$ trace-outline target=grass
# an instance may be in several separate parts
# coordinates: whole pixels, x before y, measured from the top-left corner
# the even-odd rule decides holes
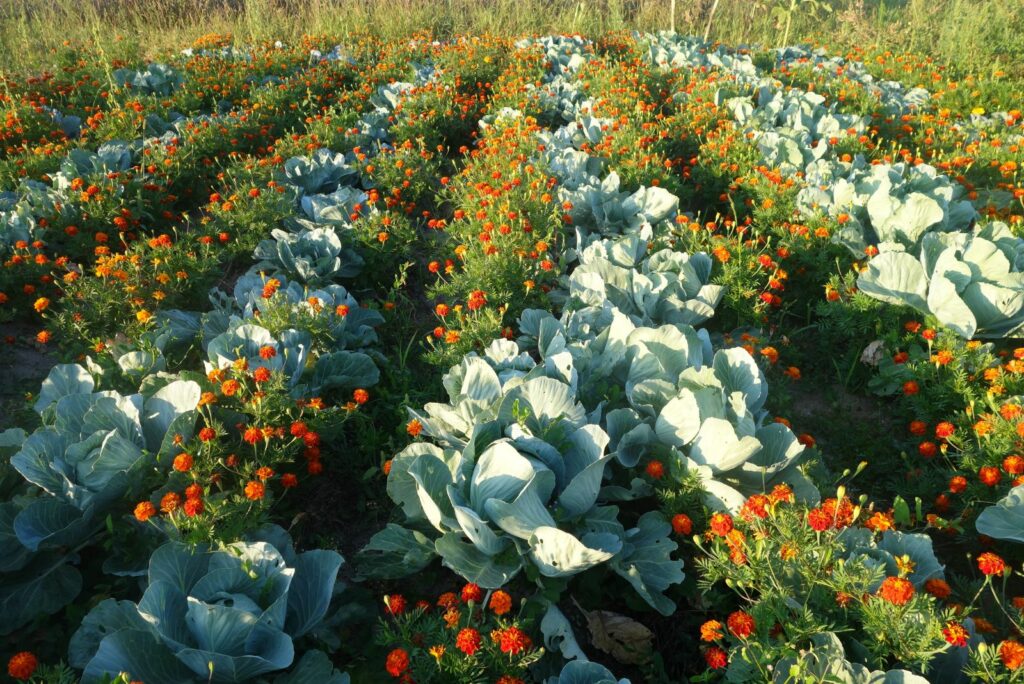
[[[294,40],[304,34],[341,36],[368,32],[388,39],[424,31],[442,39],[458,34],[491,32],[506,35],[556,32],[598,34],[606,31],[668,29],[673,23],[670,8],[675,3],[674,25],[679,32],[703,35],[710,23],[709,38],[725,43],[773,46],[780,41],[785,18],[778,12],[792,11],[791,42],[811,42],[842,50],[857,46],[924,53],[950,66],[957,73],[983,74],[998,69],[1024,71],[1024,4],[998,0],[818,0],[822,10],[811,10],[804,0],[658,0],[5,0],[0,6],[0,73],[37,71],[53,63],[56,52],[66,44],[92,43],[104,60],[136,60],[189,46],[198,36],[211,33],[232,34],[237,41]]]

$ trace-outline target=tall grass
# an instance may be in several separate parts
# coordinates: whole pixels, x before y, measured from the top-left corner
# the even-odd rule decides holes
[[[654,30],[670,27],[670,0],[0,0],[0,72],[38,70],[53,61],[53,54],[65,43],[92,42],[105,59],[139,59],[186,46],[205,33],[231,33],[241,42],[269,39],[293,40],[303,34],[347,35],[357,31],[392,38],[426,30],[441,39],[455,34],[490,32],[512,35],[558,32],[596,33],[627,29]],[[1001,0],[828,0],[832,12],[815,15],[798,10],[794,16],[790,42],[810,41],[840,50],[856,45],[877,45],[900,53],[912,49],[932,56],[960,71],[975,73],[997,68],[1024,70],[1024,3]],[[773,46],[782,40],[780,27],[768,10],[775,2],[788,6],[788,0],[720,0],[709,37],[725,43]],[[678,0],[675,25],[681,33],[703,34],[713,0]]]

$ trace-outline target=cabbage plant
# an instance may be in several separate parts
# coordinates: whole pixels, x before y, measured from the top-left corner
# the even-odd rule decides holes
[[[125,494],[141,469],[156,464],[156,456],[168,454],[175,435],[190,436],[195,422],[197,405],[201,394],[199,385],[193,381],[173,380],[147,396],[135,394],[125,396],[113,391],[95,392],[93,377],[80,365],[73,364],[54,367],[43,384],[34,409],[41,414],[44,425],[28,436],[11,460],[13,467],[28,481],[44,490],[49,495],[36,498],[16,516],[13,527],[18,538],[30,551],[46,546],[75,544],[90,532],[101,513]]]
[[[673,218],[678,211],[679,199],[665,189],[658,187],[641,187],[633,192],[620,191],[620,180],[616,172],[611,172],[604,179],[584,185],[575,190],[559,188],[559,202],[571,202],[572,208],[568,213],[579,230],[594,234],[594,238],[623,234],[636,235],[645,240],[651,239],[657,226]],[[586,246],[588,239],[580,247]]]
[[[308,157],[302,156],[289,158],[284,164],[283,175],[285,181],[300,188],[304,194],[314,194],[331,193],[342,185],[353,185],[358,180],[358,171],[347,164],[344,155],[321,147]]]
[[[361,271],[364,261],[354,250],[344,247],[336,231],[331,227],[320,227],[294,234],[278,229],[272,230],[272,239],[260,241],[253,256],[260,261],[255,266],[259,269],[268,269],[311,285],[318,285],[339,278],[356,276]]]
[[[897,243],[910,250],[918,247],[926,232],[957,231],[969,228],[976,216],[973,205],[963,197],[964,189],[928,165],[909,166],[903,163],[869,165],[859,156],[854,162],[830,162],[827,170],[828,183],[804,187],[797,195],[797,207],[804,215],[815,216],[824,213],[842,224],[834,238],[858,256],[862,256],[868,246]],[[816,169],[815,174],[823,174],[823,169]],[[808,180],[813,183],[815,179],[809,173]]]
[[[711,318],[724,292],[724,287],[709,283],[713,262],[706,253],[687,254],[666,248],[648,255],[647,242],[633,235],[615,241],[603,240],[591,244],[579,254],[580,264],[568,278],[569,310],[575,310],[585,307],[603,307],[607,302],[629,317],[636,325],[654,325],[665,323],[697,325]]]
[[[545,311],[527,310],[520,319],[521,347],[535,346],[545,363],[562,369],[580,388],[581,396],[591,397],[603,410],[602,423],[610,437],[609,447],[620,464],[633,468],[646,456],[655,456],[696,474],[702,482],[710,508],[736,511],[750,494],[769,491],[777,483],[788,483],[800,499],[814,503],[820,494],[798,467],[805,448],[787,426],[769,421],[764,407],[768,392],[767,382],[752,356],[742,348],[721,349],[713,353],[707,333],[685,325],[637,326],[616,308],[594,309],[568,313],[561,322]]]
[[[560,369],[540,366],[525,372],[525,358],[512,357],[501,375],[486,359],[470,355],[443,378],[451,403],[425,405],[423,413],[411,412],[437,444],[413,443],[393,459],[388,482],[388,494],[404,511],[409,526],[431,529],[434,551],[450,569],[488,589],[502,586],[525,568],[529,577],[566,578],[603,563],[625,578],[647,602],[664,614],[671,614],[675,604],[661,593],[682,579],[681,563],[669,557],[676,544],[668,539],[671,528],[657,512],[647,513],[629,530],[619,521],[617,507],[597,504],[605,468],[612,455],[606,452],[608,435],[582,407],[572,386],[560,378]],[[430,553],[410,558],[401,548],[392,548],[393,572],[409,574],[430,561]],[[400,538],[398,530],[386,529],[370,545],[371,556],[388,551],[384,541]],[[377,562],[374,566],[387,573],[387,565]]]
[[[976,520],[976,527],[979,533],[995,539],[1009,540],[1019,542],[1024,542],[1024,485],[1019,485],[1010,490],[1007,495],[994,504],[984,509]]]
[[[1024,241],[1014,236],[1006,225],[998,222],[988,224],[969,233],[931,233],[923,236],[918,255],[903,250],[902,245],[882,244],[878,255],[872,259],[858,278],[858,288],[867,295],[892,304],[908,306],[924,314],[934,315],[940,323],[968,339],[973,337],[996,338],[1019,336],[1024,326]]]
[[[159,547],[150,558],[147,589],[138,603],[108,599],[95,606],[69,643],[69,663],[84,670],[82,683],[93,684],[127,671],[132,680],[170,684],[201,682],[243,682],[290,667],[294,659],[293,640],[315,629],[328,611],[342,557],[334,551],[321,549],[295,554],[285,531],[278,528],[262,536],[274,540],[238,542],[219,548],[171,542]]]
[[[773,684],[783,684],[793,681],[793,676],[801,676],[800,681],[827,681],[846,682],[853,684],[928,684],[929,679],[902,669],[883,671],[873,671],[864,665],[847,660],[845,648],[834,632],[821,632],[810,637],[810,647],[796,655],[782,659],[772,668],[775,673],[772,680]]]
[[[150,63],[144,70],[138,71],[126,68],[118,69],[113,72],[113,79],[120,86],[129,88],[133,91],[148,95],[168,96],[183,84],[184,80],[181,74],[169,66],[158,63]]]

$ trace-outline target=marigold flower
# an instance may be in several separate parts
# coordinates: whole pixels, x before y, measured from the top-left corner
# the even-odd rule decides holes
[[[468,656],[473,656],[481,646],[482,639],[480,633],[474,628],[467,627],[460,630],[456,637],[456,647]]]
[[[498,590],[493,593],[489,602],[489,607],[496,615],[501,616],[509,613],[512,609],[512,598],[508,593],[502,590]]]
[[[946,599],[952,594],[952,590],[949,584],[944,580],[936,578],[926,580],[924,587],[926,592],[939,599]]]
[[[949,491],[955,494],[962,493],[966,489],[968,482],[966,478],[962,476],[955,476],[950,479],[949,487]]]
[[[449,610],[458,606],[458,597],[452,592],[445,592],[438,597],[437,606]]]
[[[386,659],[385,668],[390,675],[395,678],[401,677],[409,667],[410,661],[408,653],[403,648],[396,648],[389,653]]]
[[[262,499],[265,493],[265,486],[262,482],[256,481],[250,481],[245,485],[244,490],[245,496],[249,499],[255,501]]]
[[[955,622],[948,622],[942,631],[944,637],[949,644],[958,647],[963,647],[967,645],[969,638],[969,634],[962,624]]]
[[[34,303],[33,307],[36,312],[41,313],[47,309],[50,304],[50,300],[45,297],[39,297]]]
[[[721,536],[727,535],[733,528],[733,519],[729,514],[719,512],[712,515],[709,522],[709,529],[714,535]]]
[[[500,631],[498,635],[498,642],[501,652],[513,655],[517,655],[532,648],[532,640],[524,631],[517,627],[512,626],[508,628]]]
[[[438,661],[445,655],[446,649],[444,645],[440,644],[432,646],[428,649],[428,653]]]
[[[364,404],[368,401],[370,397],[369,393],[364,389],[356,389],[353,393],[353,397],[354,401],[358,404]]]
[[[685,514],[675,514],[671,521],[674,533],[681,535],[688,535],[692,533],[693,524],[691,518]]]
[[[1001,479],[1002,475],[999,469],[993,466],[984,466],[978,470],[979,480],[984,484],[990,487],[993,487],[997,485]]]
[[[271,371],[267,367],[261,366],[256,368],[253,372],[253,378],[255,382],[260,383],[264,383],[270,380],[271,376]]]
[[[1024,474],[1024,457],[1017,455],[1010,455],[1005,458],[1004,459],[1002,464],[1003,470],[1009,474],[1014,476]]]
[[[908,427],[908,431],[913,435],[918,436],[922,436],[926,433],[927,429],[927,424],[923,421],[915,420],[910,423]]]
[[[999,647],[999,655],[1005,667],[1012,671],[1019,669],[1024,663],[1024,647],[1019,642],[1012,640],[1002,641]]]
[[[298,483],[298,479],[296,475],[292,473],[287,473],[281,476],[281,486],[287,489],[295,487]]]
[[[204,442],[208,442],[216,438],[217,433],[215,429],[211,427],[205,427],[200,430],[198,435],[199,439]]]
[[[200,498],[187,498],[183,507],[186,516],[193,517],[200,515],[204,512],[204,501]]]
[[[999,556],[991,552],[985,552],[978,556],[977,563],[980,571],[986,576],[999,575],[1003,574],[1007,567],[1005,561]]]
[[[911,380],[903,383],[902,390],[904,395],[909,396],[915,395],[919,393],[919,384],[915,381]]]
[[[162,497],[160,505],[160,510],[169,514],[176,510],[181,505],[181,499],[180,495],[174,492],[168,492]]]
[[[708,620],[702,624],[700,628],[701,640],[707,642],[712,642],[721,639],[724,635],[722,623],[716,620]]]
[[[193,459],[191,455],[187,453],[181,453],[175,457],[172,468],[179,472],[186,472],[192,468],[193,464]]]
[[[36,657],[32,652],[27,651],[23,651],[17,653],[10,658],[8,665],[8,673],[12,678],[20,680],[28,680],[33,674],[38,666],[38,661]]]
[[[898,577],[886,577],[875,594],[880,598],[894,605],[901,606],[907,604],[913,597],[915,592],[913,584],[909,580]]]
[[[423,428],[422,423],[417,419],[413,419],[407,423],[406,427],[406,431],[410,436],[415,438],[422,432]]]
[[[728,616],[727,621],[727,625],[731,633],[736,637],[740,639],[746,639],[751,635],[756,627],[755,619],[749,614],[743,611],[735,611]]]
[[[248,443],[254,445],[262,439],[263,439],[263,432],[259,428],[251,426],[244,431],[243,436],[243,440]]]
[[[405,612],[407,605],[406,599],[400,594],[384,595],[384,601],[387,612],[393,616],[398,616]]]
[[[186,499],[192,499],[201,498],[203,494],[203,490],[202,486],[195,482],[186,487],[185,492]]]
[[[712,669],[721,669],[726,667],[728,663],[728,655],[726,651],[716,646],[713,646],[704,651],[704,656],[706,664]]]
[[[767,517],[770,501],[767,496],[760,494],[756,494],[749,497],[740,509],[740,516],[745,520],[750,521],[754,519],[763,519]]]
[[[940,439],[947,439],[953,435],[955,431],[955,426],[951,423],[947,421],[944,421],[937,424],[935,430],[935,436]]]
[[[468,583],[461,589],[461,600],[465,603],[472,601],[478,604],[483,600],[483,592],[479,585],[472,583]]]
[[[263,466],[256,470],[256,475],[261,481],[265,481],[273,477],[275,473],[273,469],[268,466]]]
[[[664,475],[664,466],[662,462],[658,460],[652,460],[647,463],[645,470],[647,475],[654,479],[661,479]]]
[[[152,517],[156,515],[158,511],[152,503],[148,501],[138,503],[134,510],[134,515],[137,520],[141,522],[145,522]]]

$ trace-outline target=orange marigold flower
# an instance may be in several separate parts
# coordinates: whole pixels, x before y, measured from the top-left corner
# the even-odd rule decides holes
[[[987,576],[1003,574],[1007,567],[1005,561],[999,556],[991,552],[985,552],[978,556],[977,563],[980,571]]]
[[[259,428],[251,426],[244,431],[243,436],[243,440],[248,443],[254,445],[263,438],[263,432]]]
[[[498,635],[498,642],[501,652],[513,655],[518,655],[532,648],[532,640],[524,631],[517,627],[512,626],[504,630],[501,630]]]
[[[167,492],[162,498],[160,504],[160,510],[169,514],[176,510],[181,505],[181,499],[180,495],[174,492]]]
[[[1001,479],[1002,475],[999,469],[993,466],[984,466],[978,470],[979,480],[984,484],[990,487],[993,487],[998,484]]]
[[[947,439],[953,435],[955,431],[955,426],[950,422],[944,421],[937,424],[935,430],[935,436],[940,439]]]
[[[287,489],[292,488],[298,485],[298,479],[296,475],[292,473],[287,473],[281,476],[281,486]]]
[[[707,642],[712,642],[721,639],[724,635],[722,623],[716,620],[710,620],[703,623],[700,628],[701,640]]]
[[[275,473],[273,469],[268,466],[263,466],[256,470],[256,475],[261,481],[265,481],[273,477]]]
[[[955,622],[950,622],[942,629],[943,635],[948,643],[957,647],[963,647],[967,645],[969,638],[969,634],[962,624]]]
[[[474,655],[480,647],[482,640],[479,632],[473,628],[467,627],[460,630],[456,637],[456,647],[468,656]]]
[[[1024,663],[1024,647],[1019,642],[1012,640],[1002,641],[999,647],[999,655],[1005,667],[1012,671],[1019,669]]]
[[[364,404],[368,401],[370,397],[369,393],[364,389],[356,389],[353,393],[353,397],[354,401],[358,404]]]
[[[654,479],[661,479],[664,475],[664,466],[662,462],[658,460],[652,460],[647,463],[645,470],[646,474]]]
[[[462,602],[467,603],[471,601],[478,604],[483,600],[483,592],[479,585],[475,583],[468,583],[461,589],[461,598]]]
[[[395,678],[401,677],[408,670],[410,663],[409,655],[403,648],[396,648],[389,653],[386,659],[385,668],[390,675]]]
[[[721,536],[727,535],[733,528],[733,519],[729,514],[719,512],[712,515],[709,522],[709,528],[714,535]]]
[[[10,658],[8,665],[8,673],[12,678],[20,680],[26,680],[30,678],[38,667],[38,661],[36,657],[32,652],[27,651],[23,651],[17,653]]]
[[[727,666],[728,662],[728,656],[727,652],[716,646],[714,646],[707,649],[704,653],[705,663],[712,669],[721,669]]]
[[[900,606],[907,604],[915,594],[914,585],[909,580],[899,577],[887,577],[882,583],[876,593],[877,596],[886,601],[895,605]]]
[[[134,515],[137,520],[141,522],[144,522],[156,515],[158,511],[152,503],[148,501],[138,503],[134,510]]]
[[[924,587],[926,592],[939,599],[946,599],[952,594],[952,590],[949,584],[944,580],[936,578],[926,580]]]
[[[784,502],[789,503],[793,503],[795,500],[795,496],[791,488],[785,484],[779,484],[774,486],[772,491],[768,495],[772,502],[776,504]]]
[[[407,605],[406,599],[400,594],[384,595],[384,601],[387,612],[394,616],[398,616],[405,612]]]
[[[489,602],[490,609],[497,615],[501,616],[510,612],[512,608],[512,598],[508,593],[502,590],[498,590],[493,593]]]
[[[250,481],[245,485],[244,492],[246,497],[251,500],[256,501],[262,499],[265,493],[265,486],[262,482],[256,481]]]
[[[743,611],[735,611],[728,616],[727,621],[727,625],[731,633],[736,637],[740,639],[746,639],[751,635],[756,627],[755,619],[749,614]]]
[[[406,430],[409,435],[413,437],[417,437],[421,433],[423,429],[422,423],[417,419],[413,419],[407,423]]]
[[[692,526],[693,526],[691,518],[685,514],[675,514],[671,521],[672,526],[675,533],[681,535],[688,535],[692,533]]]
[[[174,458],[173,465],[173,469],[179,472],[187,472],[193,467],[193,459],[191,455],[187,453],[181,453]]]
[[[438,597],[437,606],[447,609],[452,609],[458,606],[458,597],[452,592],[445,592]]]
[[[186,516],[191,517],[197,516],[203,513],[204,509],[204,501],[200,498],[187,498],[183,507]]]

